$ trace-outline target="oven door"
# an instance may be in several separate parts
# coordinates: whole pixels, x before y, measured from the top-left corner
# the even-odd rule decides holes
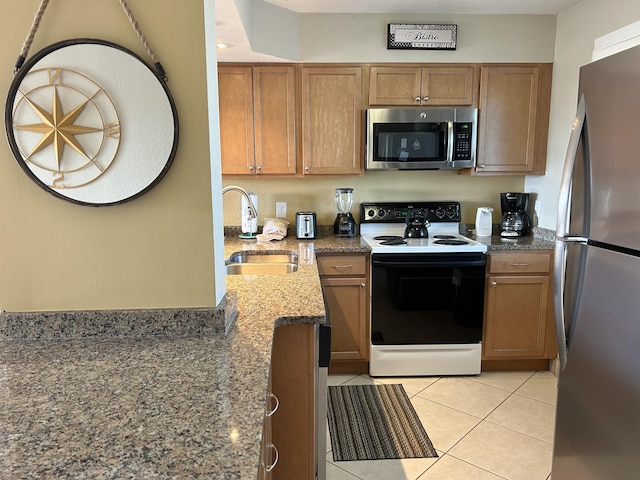
[[[486,255],[482,253],[420,254],[374,254],[372,255],[371,328],[371,345],[439,345],[480,343],[482,335]]]

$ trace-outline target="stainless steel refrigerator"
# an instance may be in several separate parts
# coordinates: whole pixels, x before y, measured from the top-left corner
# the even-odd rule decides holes
[[[561,183],[555,247],[555,304],[560,366],[552,480],[623,480],[640,478],[640,46],[586,65],[580,71],[578,111],[574,122]]]

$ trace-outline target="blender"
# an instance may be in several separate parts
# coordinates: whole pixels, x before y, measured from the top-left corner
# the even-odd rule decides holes
[[[357,235],[357,224],[351,212],[353,201],[353,188],[336,188],[335,195],[335,201],[338,212],[337,216],[334,222],[334,235],[340,237],[353,237]]]

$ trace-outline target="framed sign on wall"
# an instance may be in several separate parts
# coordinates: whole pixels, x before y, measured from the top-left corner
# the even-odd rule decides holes
[[[457,45],[457,25],[453,24],[388,24],[387,49],[424,50],[455,50]]]

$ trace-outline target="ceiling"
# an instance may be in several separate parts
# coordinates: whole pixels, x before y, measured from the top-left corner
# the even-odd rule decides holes
[[[442,14],[523,14],[554,15],[575,5],[582,0],[262,0],[267,3],[299,13],[419,13]],[[234,0],[215,0],[215,6],[218,43],[230,44],[232,48],[218,50],[218,61],[277,61],[281,59],[252,52]]]
[[[298,13],[412,13],[475,14],[556,14],[578,3],[581,0],[263,0],[269,3]]]

